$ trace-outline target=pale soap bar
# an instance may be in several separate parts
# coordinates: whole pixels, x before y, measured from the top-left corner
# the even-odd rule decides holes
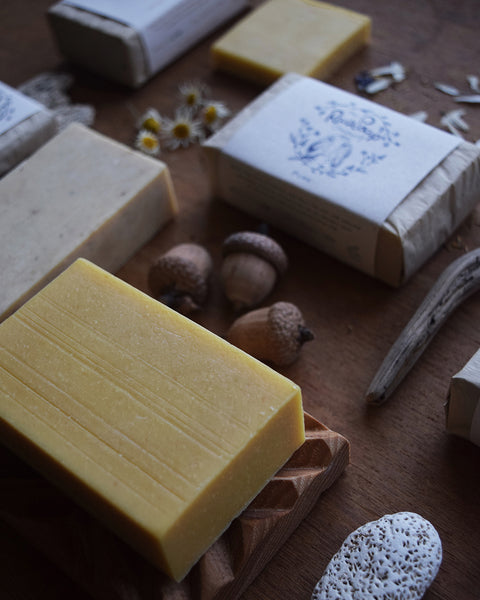
[[[46,108],[28,98],[16,90],[0,82],[0,178],[22,161],[27,158],[57,133],[57,124],[53,113]],[[21,103],[27,103],[35,107],[17,119],[16,114],[17,101]]]
[[[68,60],[108,79],[133,88],[140,87],[158,72],[176,59],[216,28],[246,7],[246,0],[172,0],[167,3],[138,2],[132,3],[117,3],[106,0],[99,1],[85,0],[58,2],[49,8],[47,15],[51,29],[60,51]],[[161,17],[148,22],[148,14],[155,15],[163,10]],[[134,21],[142,22],[142,27],[136,27]],[[150,36],[143,35],[149,28],[151,32]]]
[[[349,132],[338,135],[334,143],[327,140],[313,144],[311,155],[316,159],[309,163],[310,155],[305,149],[305,158],[302,164],[295,158],[293,142],[301,148],[304,131],[297,135],[297,123],[289,123],[290,114],[277,114],[272,108],[280,97],[292,87],[306,79],[291,72],[273,84],[202,145],[210,167],[213,193],[228,202],[342,260],[393,286],[398,286],[408,280],[462,222],[480,199],[480,150],[472,144],[455,139],[456,147],[449,153],[413,187],[378,225],[367,221],[361,213],[349,212],[324,194],[323,186],[327,186],[331,180],[328,168],[338,180],[345,183],[349,173],[336,166],[337,152],[347,145]],[[240,159],[230,151],[234,139],[259,113],[268,109],[272,120],[277,119],[278,127],[273,133],[284,132],[285,145],[291,144],[288,166],[296,165],[297,179],[287,180],[286,173],[279,176],[257,162]],[[351,239],[357,232],[359,222],[364,229],[363,235],[371,250],[371,268],[361,268],[358,259],[358,248]],[[317,186],[313,192],[310,184],[308,193],[302,186],[301,175],[313,167],[324,170]],[[269,165],[285,163],[285,148],[274,147],[268,154]],[[382,174],[382,155],[368,166],[369,170],[375,169],[378,176]],[[257,131],[251,138],[252,150],[260,146],[256,136],[265,135],[267,142],[271,136]],[[342,244],[352,244],[352,253],[349,257],[344,249],[338,250]],[[357,97],[341,92],[353,103],[357,103]],[[429,127],[429,132],[440,133],[444,139],[448,134]],[[351,203],[358,202],[359,194],[353,192],[355,197],[350,197]],[[339,105],[339,113],[331,118],[340,118],[344,107]],[[323,83],[312,80],[317,87],[329,87]],[[390,181],[387,177],[385,192],[388,196]],[[354,159],[347,156],[343,164],[347,165]],[[378,109],[374,103],[369,103],[374,113]],[[309,99],[305,98],[305,105],[310,110]],[[297,138],[289,139],[292,130]],[[305,147],[309,137],[305,134]],[[406,154],[407,163],[410,155]]]
[[[72,124],[48,142],[27,160],[4,177],[0,182],[0,321],[6,317],[75,259],[82,256],[94,261],[109,271],[116,271],[167,222],[175,215],[177,208],[175,196],[167,166],[161,162],[134,151],[82,125]]]
[[[345,62],[369,42],[371,29],[371,21],[369,17],[350,10],[314,0],[268,0],[245,17],[211,46],[211,60],[214,67],[234,74],[261,84],[269,84],[286,73],[293,72],[321,79],[327,79]]]
[[[451,378],[446,407],[446,428],[448,432],[465,438],[480,446],[480,351],[477,351],[473,356],[458,373]]]
[[[297,385],[212,333],[89,262],[80,259],[0,325],[0,432],[2,440],[81,503],[148,559],[178,581],[305,440],[301,392]]]

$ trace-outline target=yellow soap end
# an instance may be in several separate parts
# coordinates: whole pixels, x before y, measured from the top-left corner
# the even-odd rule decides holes
[[[0,439],[86,508],[144,556],[176,580],[182,579],[192,566],[292,455],[305,439],[301,392],[297,385],[205,329],[86,260],[80,258],[0,325]]]
[[[365,15],[326,3],[309,0],[268,0],[240,21],[212,45],[210,53],[212,66],[262,85],[268,85],[286,73],[293,72],[322,79],[329,77],[346,61],[369,42],[371,33],[371,19]]]

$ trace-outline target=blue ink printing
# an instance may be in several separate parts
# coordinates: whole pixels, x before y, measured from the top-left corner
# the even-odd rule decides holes
[[[400,146],[399,133],[393,131],[388,118],[370,109],[359,107],[354,101],[345,104],[331,101],[323,105],[314,106],[316,115],[314,121],[305,117],[301,118],[296,131],[289,134],[294,153],[289,159],[301,162],[312,174],[325,175],[333,178],[349,176],[353,173],[367,174],[369,169],[386,158],[391,148]]]
[[[7,93],[0,90],[0,121],[9,121],[12,117],[15,110],[14,108],[13,101],[11,95]]]

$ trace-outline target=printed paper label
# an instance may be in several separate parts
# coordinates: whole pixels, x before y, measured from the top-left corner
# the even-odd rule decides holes
[[[63,0],[63,4],[73,6],[111,19],[129,26],[137,31],[143,42],[151,73],[158,71],[223,22],[246,6],[248,0],[161,0],[94,0]]]
[[[44,107],[39,103],[15,90],[4,83],[0,82],[0,135],[14,127],[34,114],[41,111]]]
[[[223,153],[321,199],[321,210],[309,209],[305,216],[305,224],[332,238],[329,253],[373,275],[376,240],[376,231],[394,209],[460,142],[458,138],[369,101],[310,78],[302,78],[265,105],[235,133],[223,149]],[[335,229],[329,229],[328,221],[343,224]],[[291,215],[296,219],[298,206],[292,206]],[[322,216],[317,223],[315,213]]]

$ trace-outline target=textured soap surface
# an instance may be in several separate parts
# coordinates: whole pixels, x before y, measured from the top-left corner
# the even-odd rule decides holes
[[[147,558],[175,578],[180,580],[193,564],[305,440],[301,392],[295,384],[199,326],[89,262],[80,259],[0,325],[0,431],[2,440],[106,523]]]
[[[214,43],[211,49],[211,57],[213,66],[259,83],[268,84],[289,71],[322,79],[327,78],[349,58],[369,41],[371,25],[370,17],[326,3],[309,0],[268,0],[234,26],[222,37]]]
[[[73,124],[49,142],[0,181],[0,271],[3,275],[0,290],[0,322],[75,259],[82,256],[95,262],[109,271],[117,270],[177,212],[177,205],[167,166],[163,163],[134,151],[81,125]]]
[[[360,527],[347,537],[340,549],[334,556],[314,590],[311,600],[380,600],[386,600],[397,598],[404,600],[420,600],[437,575],[442,559],[442,544],[437,531],[431,523],[416,513],[410,512],[400,512],[385,516]]]

